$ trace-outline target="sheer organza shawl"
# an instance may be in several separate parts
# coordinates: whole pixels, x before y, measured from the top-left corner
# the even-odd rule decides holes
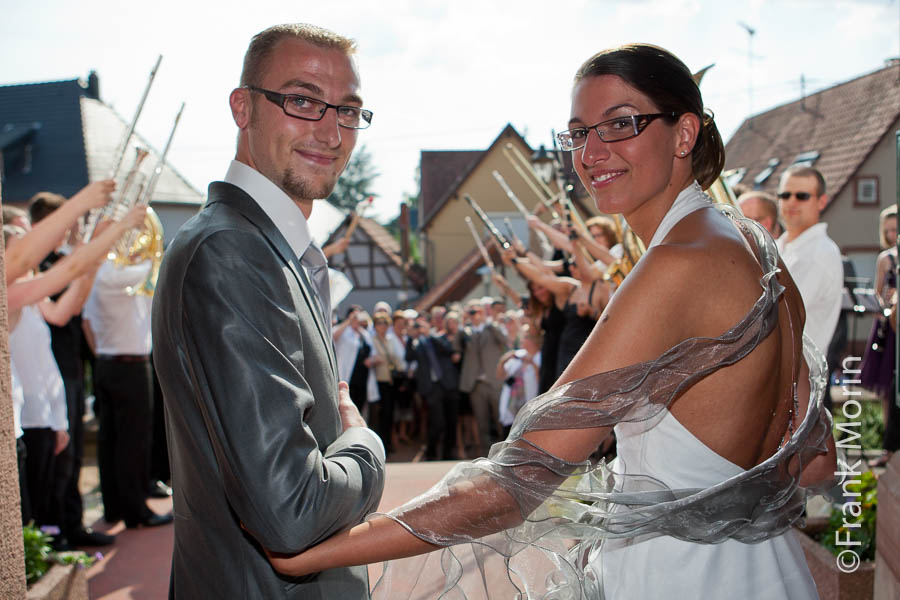
[[[802,517],[808,490],[798,486],[800,471],[823,450],[831,433],[831,418],[821,401],[826,382],[823,356],[804,338],[803,354],[810,371],[810,401],[801,422],[773,456],[758,465],[707,489],[671,489],[657,479],[636,473],[614,475],[605,462],[568,463],[522,438],[530,431],[609,427],[621,422],[639,422],[655,417],[685,390],[714,371],[741,360],[775,329],[778,317],[778,302],[784,289],[777,281],[778,257],[774,242],[757,224],[723,208],[750,242],[762,267],[761,296],[741,321],[718,338],[692,338],[681,342],[656,359],[573,381],[533,399],[520,410],[507,441],[495,445],[487,458],[456,465],[436,486],[387,515],[421,539],[445,548],[429,555],[387,563],[372,597],[379,599],[418,598],[486,599],[511,598],[579,599],[601,597],[588,564],[605,539],[665,536],[702,544],[714,544],[730,539],[753,544],[784,533]],[[783,399],[798,406],[794,385],[794,398]]]

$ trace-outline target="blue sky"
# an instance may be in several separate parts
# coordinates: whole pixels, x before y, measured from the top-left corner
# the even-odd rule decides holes
[[[137,130],[158,148],[162,148],[181,100],[188,104],[170,153],[171,163],[199,189],[223,175],[234,150],[236,133],[227,104],[228,93],[237,83],[243,54],[252,35],[274,23],[297,21],[316,23],[357,39],[365,104],[376,112],[372,128],[360,134],[381,174],[375,184],[377,216],[394,215],[404,192],[415,193],[414,175],[421,149],[473,149],[486,147],[509,121],[534,145],[551,143],[550,129],[562,129],[568,120],[571,77],[583,60],[598,50],[626,42],[650,42],[670,49],[694,71],[714,62],[701,87],[707,107],[712,109],[726,141],[747,116],[800,97],[802,74],[808,93],[880,68],[887,58],[900,56],[900,0],[657,0],[518,2],[402,0],[305,3],[166,0],[149,3],[51,0],[13,3],[6,0],[0,29],[0,85],[85,77],[91,69],[99,73],[102,98],[130,120],[157,54],[165,55]],[[738,22],[754,28],[751,58],[748,62],[748,33]]]

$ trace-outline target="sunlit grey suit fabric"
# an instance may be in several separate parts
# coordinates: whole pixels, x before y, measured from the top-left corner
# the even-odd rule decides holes
[[[375,437],[358,426],[343,432],[338,407],[336,360],[310,281],[285,239],[257,203],[237,186],[214,181],[204,210],[185,224],[166,252],[153,305],[154,358],[164,396],[174,494],[175,532],[170,598],[365,598],[368,592],[366,567],[338,569],[295,580],[275,573],[259,545],[279,553],[295,553],[361,520],[377,506],[383,487],[383,458]]]

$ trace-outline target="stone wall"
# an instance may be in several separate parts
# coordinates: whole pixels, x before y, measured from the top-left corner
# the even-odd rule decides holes
[[[9,338],[6,286],[5,278],[5,249],[0,238],[0,273],[4,274],[0,279],[0,598],[24,598],[26,584],[24,568],[23,543],[18,478],[18,469],[15,445],[16,445],[11,396]],[[2,206],[2,193],[0,193],[0,206]]]

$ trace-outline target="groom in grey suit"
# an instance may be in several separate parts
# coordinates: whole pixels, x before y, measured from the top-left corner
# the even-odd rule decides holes
[[[324,254],[311,240],[307,222],[315,198],[327,198],[348,160],[360,130],[371,122],[372,113],[362,108],[352,41],[309,24],[272,27],[254,37],[245,57],[240,87],[231,93],[230,104],[239,133],[237,153],[223,181],[210,184],[207,205],[180,230],[165,256],[153,305],[154,358],[164,397],[174,493],[175,537],[169,598],[302,598],[306,599],[365,598],[368,594],[367,568],[336,569],[297,579],[280,575],[270,565],[267,556],[297,553],[360,521],[377,506],[384,485],[384,451],[380,440],[365,424],[338,377],[331,337],[327,269]]]

